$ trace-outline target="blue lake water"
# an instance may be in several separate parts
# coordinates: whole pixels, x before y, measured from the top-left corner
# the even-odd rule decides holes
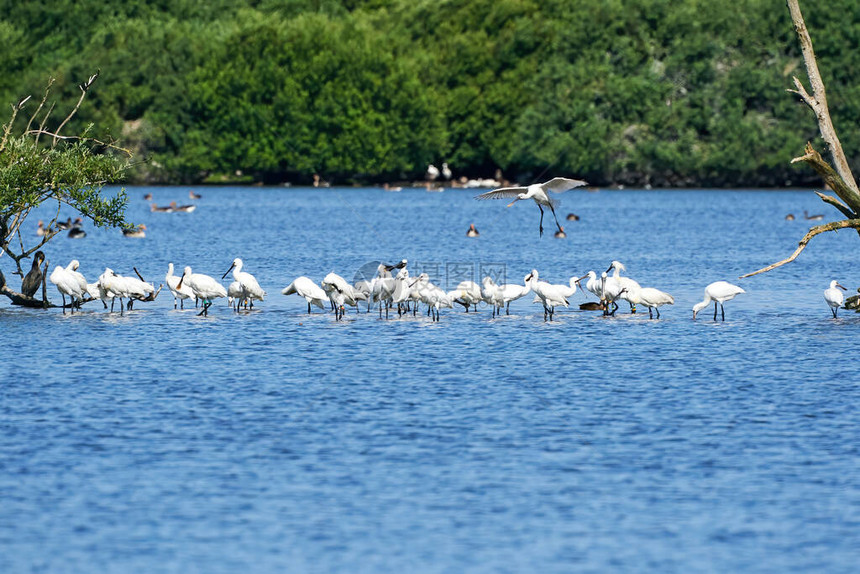
[[[218,277],[240,256],[270,295],[252,313],[234,313],[219,300],[205,317],[174,309],[169,291],[121,316],[91,302],[75,315],[15,308],[0,300],[2,383],[0,387],[0,572],[855,572],[860,559],[860,423],[856,344],[860,316],[844,311],[834,321],[821,295],[832,278],[854,290],[860,283],[855,232],[819,235],[794,264],[743,281],[736,278],[788,255],[809,226],[802,209],[834,215],[809,191],[577,191],[565,193],[559,216],[575,211],[582,220],[567,223],[568,239],[555,239],[549,213],[539,240],[535,205],[474,201],[471,190],[385,192],[373,189],[281,189],[204,187],[195,213],[152,214],[142,196],[149,190],[158,204],[187,202],[187,188],[131,188],[129,217],[148,226],[146,239],[125,239],[118,231],[93,229],[81,241],[59,237],[45,249],[52,266],[76,258],[91,282],[108,266],[130,276],[135,265],[147,279],[162,283],[168,262]],[[318,280],[332,270],[350,278],[363,264],[407,258],[413,275],[425,269],[438,284],[491,270],[518,282],[533,268],[556,284],[619,259],[642,285],[658,287],[676,296],[659,321],[621,309],[614,319],[575,309],[559,310],[550,324],[529,296],[512,304],[510,317],[445,309],[438,324],[423,315],[401,319],[350,313],[338,324],[331,313],[307,315],[305,301],[279,294],[298,274]],[[708,310],[691,320],[705,285],[720,278],[736,282],[748,291],[726,305],[727,321],[714,323]],[[17,287],[8,258],[0,258],[0,267]],[[464,236],[470,222],[482,233],[476,240]],[[572,308],[589,299],[577,292]]]

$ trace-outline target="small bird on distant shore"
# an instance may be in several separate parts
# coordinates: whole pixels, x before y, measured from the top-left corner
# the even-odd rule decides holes
[[[566,220],[571,221],[579,221],[581,217],[573,213],[569,213],[566,217]]]
[[[816,221],[823,220],[824,216],[825,215],[821,214],[809,215],[807,211],[805,209],[804,212],[804,216],[806,220]]]
[[[467,232],[467,237],[478,237],[479,233],[477,229],[475,228],[474,224],[470,224],[469,230]]]
[[[193,200],[202,198],[202,195],[196,193],[192,190],[189,190],[189,198]]]
[[[566,238],[566,234],[564,230],[564,227],[560,227],[558,231],[555,232],[554,237],[559,238]]]

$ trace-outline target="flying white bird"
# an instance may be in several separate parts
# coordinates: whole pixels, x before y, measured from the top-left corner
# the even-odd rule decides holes
[[[834,318],[837,318],[837,310],[844,304],[844,296],[842,292],[848,290],[834,279],[830,284],[830,287],[824,291],[824,297],[827,303],[830,307]]]
[[[745,293],[744,289],[724,281],[718,281],[708,285],[705,289],[704,294],[704,300],[693,307],[693,319],[695,320],[697,313],[709,305],[713,300],[714,304],[714,320],[716,322],[717,312],[718,303],[722,314],[722,320],[725,321],[725,315],[723,303],[732,299],[739,294]]]
[[[543,232],[542,222],[544,214],[543,206],[549,207],[559,230],[562,231],[555,212],[556,200],[549,197],[547,192],[560,193],[578,187],[588,185],[586,181],[557,177],[547,182],[530,185],[526,187],[520,186],[499,188],[479,195],[475,198],[480,200],[489,199],[515,198],[508,206],[512,206],[516,201],[530,199],[534,200],[541,212],[539,230],[541,237]]]

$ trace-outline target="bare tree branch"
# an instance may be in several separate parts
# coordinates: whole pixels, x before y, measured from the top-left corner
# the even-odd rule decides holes
[[[857,217],[849,208],[845,206],[836,198],[832,196],[829,196],[819,192],[814,192],[819,196],[822,201],[835,207],[842,212],[844,216],[850,219]]]
[[[848,228],[860,229],[860,219],[850,219],[829,223],[824,225],[813,227],[800,241],[796,250],[787,258],[751,273],[740,276],[740,278],[745,278],[769,271],[791,262],[795,260],[799,254],[803,251],[811,239],[817,235],[825,232]]]
[[[92,137],[70,136],[62,136],[57,132],[51,132],[40,128],[37,130],[28,130],[24,135],[36,135],[37,137],[43,134],[53,137],[55,140],[73,140],[92,143],[111,149],[114,149],[122,152],[131,157],[132,153],[129,149],[120,147],[112,143],[104,142]]]
[[[805,64],[813,93],[811,105],[816,114],[822,137],[830,149],[837,172],[851,193],[851,201],[845,202],[857,212],[860,205],[860,192],[854,178],[830,117],[827,103],[825,87],[818,68],[810,36],[798,4],[798,0],[786,0],[796,32],[800,42]],[[803,89],[799,81],[795,81],[795,85],[799,87],[799,91]],[[809,102],[807,93],[804,101]]]
[[[35,111],[31,116],[29,120],[25,129],[25,132],[29,132],[29,131],[34,120],[43,107],[49,95],[51,87],[55,81],[55,78],[50,78],[46,87],[44,95],[39,105]]]
[[[845,181],[823,158],[812,146],[809,142],[807,144],[804,155],[793,159],[790,163],[805,162],[817,172],[828,186],[832,190],[838,195],[853,212],[848,218],[857,217],[860,213],[860,195],[855,194],[847,185]]]
[[[64,119],[56,130],[54,137],[53,146],[56,146],[59,135],[62,129],[65,125],[76,113],[84,99],[89,89],[98,77],[100,73],[100,68],[96,73],[89,78],[88,81],[83,84],[79,85],[81,91],[81,95],[76,105],[66,118]]]

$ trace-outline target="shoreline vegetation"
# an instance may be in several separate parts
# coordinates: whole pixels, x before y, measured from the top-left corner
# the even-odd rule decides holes
[[[455,179],[492,178],[528,182],[558,175],[581,178],[600,188],[772,188],[821,186],[815,172],[788,162],[808,142],[821,147],[814,116],[797,97],[787,96],[792,76],[802,72],[803,60],[787,10],[764,0],[742,0],[731,5],[694,0],[670,4],[645,0],[616,0],[597,4],[571,1],[479,0],[451,3],[426,0],[333,0],[173,2],[160,7],[138,0],[110,6],[90,0],[59,0],[46,5],[22,6],[4,0],[0,29],[0,100],[12,103],[44,91],[45,78],[54,77],[57,108],[75,101],[80,78],[100,68],[101,84],[68,128],[79,133],[92,124],[104,141],[120,141],[140,162],[125,181],[132,184],[220,184],[313,185],[315,175],[335,186],[423,183],[428,165],[450,164]],[[860,100],[852,97],[860,75],[857,52],[842,48],[853,43],[853,23],[860,19],[860,6],[847,0],[835,0],[824,10],[811,10],[806,21],[815,39],[835,125],[855,125],[860,117]],[[841,134],[852,169],[860,169],[860,132]]]

